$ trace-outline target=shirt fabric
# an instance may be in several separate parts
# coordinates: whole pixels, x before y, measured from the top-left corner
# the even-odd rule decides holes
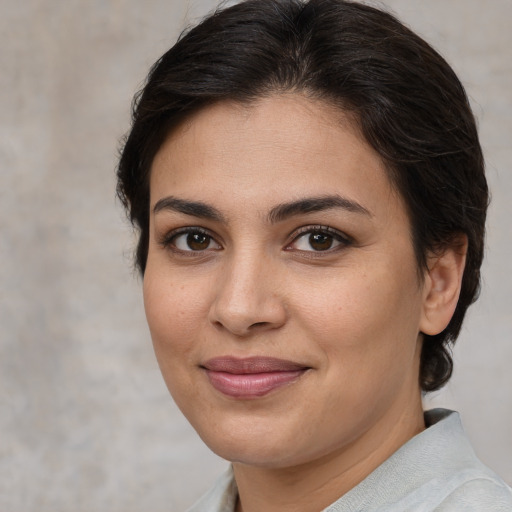
[[[426,429],[411,439],[359,484],[321,512],[491,512],[512,512],[512,490],[492,471],[477,458],[464,432],[458,413],[443,409],[434,409],[425,413]],[[231,467],[207,494],[187,512],[234,512],[237,499],[237,489]]]

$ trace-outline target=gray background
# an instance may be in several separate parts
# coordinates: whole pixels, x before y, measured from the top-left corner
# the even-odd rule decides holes
[[[143,314],[140,283],[130,267],[133,235],[113,194],[117,141],[129,126],[129,103],[150,65],[168,47],[185,25],[212,8],[214,1],[128,0],[0,0],[0,104],[0,512],[53,511],[181,511],[204,490],[226,463],[209,453],[172,404],[155,363]],[[472,310],[455,351],[456,371],[451,385],[426,402],[459,409],[480,457],[512,484],[512,330],[510,265],[512,201],[512,106],[511,95],[512,1],[508,0],[389,0],[385,3],[438,48],[453,64],[466,86],[479,121],[493,198],[489,221],[488,249],[481,300]]]

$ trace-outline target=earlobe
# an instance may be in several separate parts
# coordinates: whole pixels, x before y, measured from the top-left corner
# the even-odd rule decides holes
[[[420,332],[429,335],[436,335],[443,331],[449,323],[455,311],[459,298],[467,251],[467,235],[459,235],[454,240],[452,244],[441,251],[430,255],[428,261],[428,268],[425,275],[424,286],[424,295],[422,316],[420,322]]]

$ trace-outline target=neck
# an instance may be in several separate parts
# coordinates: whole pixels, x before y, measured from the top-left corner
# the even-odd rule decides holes
[[[406,442],[425,428],[420,395],[414,406],[396,411],[389,411],[369,430],[353,441],[325,455],[319,456],[316,460],[290,467],[282,468],[257,467],[237,463],[232,463],[239,492],[239,501],[236,512],[276,511],[285,512],[318,512],[334,502],[362,481]]]

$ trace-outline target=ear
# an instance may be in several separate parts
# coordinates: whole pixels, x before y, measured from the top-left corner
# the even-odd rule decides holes
[[[467,235],[458,235],[454,239],[452,244],[439,252],[433,253],[428,257],[428,268],[425,274],[422,315],[420,321],[420,332],[429,335],[436,335],[443,331],[449,323],[455,311],[459,298],[467,251]]]

